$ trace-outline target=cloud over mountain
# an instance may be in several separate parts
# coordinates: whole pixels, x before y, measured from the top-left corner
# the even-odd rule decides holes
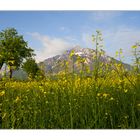
[[[38,60],[36,61],[41,61],[47,58],[52,57],[56,55],[61,54],[66,50],[71,49],[73,47],[71,43],[70,43],[64,39],[63,38],[51,37],[46,35],[42,35],[36,32],[32,33],[27,33],[29,34],[36,39],[40,41],[42,45],[41,48],[37,54],[36,59]]]

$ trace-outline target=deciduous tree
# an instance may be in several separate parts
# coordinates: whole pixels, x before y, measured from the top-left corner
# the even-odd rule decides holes
[[[8,28],[6,29],[1,31],[0,34],[0,70],[4,62],[9,67],[9,71],[10,71],[9,77],[12,78],[12,73],[14,69],[18,69],[21,65],[24,59],[26,59],[31,57],[35,54],[33,54],[33,49],[29,48],[26,41],[24,40],[23,36],[18,34],[17,30],[13,28]]]
[[[34,59],[30,58],[32,59],[29,59],[24,63],[22,67],[23,67],[23,69],[27,72],[28,76],[29,77],[33,79],[34,77],[35,79],[35,75],[36,77],[38,70],[39,72],[39,68],[37,64]]]

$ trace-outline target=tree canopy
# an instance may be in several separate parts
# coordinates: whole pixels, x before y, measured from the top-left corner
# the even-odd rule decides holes
[[[23,67],[23,69],[27,72],[28,76],[29,77],[33,79],[34,77],[35,79],[35,75],[36,77],[38,70],[39,72],[39,68],[37,64],[34,59],[31,58],[29,59],[24,63],[22,67]]]
[[[12,72],[14,69],[18,69],[21,65],[24,59],[30,58],[34,55],[36,55],[33,53],[33,49],[29,48],[27,43],[24,39],[22,35],[19,35],[16,29],[12,28],[8,28],[6,29],[1,31],[0,34],[0,70],[3,64],[3,63],[7,63],[5,64],[9,67],[10,75],[10,79],[12,76]]]

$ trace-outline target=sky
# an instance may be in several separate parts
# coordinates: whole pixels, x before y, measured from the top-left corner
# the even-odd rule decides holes
[[[56,55],[61,54],[66,50],[70,49],[78,45],[84,48],[91,48],[95,49],[95,44],[91,40],[92,34],[96,35],[96,30],[101,30],[104,43],[104,48],[103,48],[106,52],[106,54],[110,56],[115,57],[116,52],[122,47],[124,57],[123,61],[127,63],[132,63],[132,55],[131,48],[136,42],[140,41],[140,11],[0,11],[0,31],[4,30],[4,29],[12,27],[16,29],[20,35],[23,35],[24,39],[28,42],[28,46],[34,49],[36,54],[36,61],[39,62],[45,59]]]

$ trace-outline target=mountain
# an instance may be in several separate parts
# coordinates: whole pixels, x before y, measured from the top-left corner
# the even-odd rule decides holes
[[[90,69],[91,71],[93,70],[95,66],[96,60],[95,55],[96,57],[96,51],[94,49],[86,48],[82,48],[79,46],[77,46],[73,48],[73,49],[65,51],[63,54],[59,55],[57,55],[53,57],[47,59],[42,62],[39,63],[40,68],[42,68],[45,72],[47,74],[57,74],[66,70],[70,73],[72,73],[74,71],[75,73],[79,73],[82,70]],[[119,61],[109,56],[107,56],[103,50],[100,50],[99,62],[103,63],[103,65],[108,64],[110,65],[115,62],[118,63],[119,63]],[[124,67],[129,70],[131,69],[131,66],[128,64],[123,63]]]

